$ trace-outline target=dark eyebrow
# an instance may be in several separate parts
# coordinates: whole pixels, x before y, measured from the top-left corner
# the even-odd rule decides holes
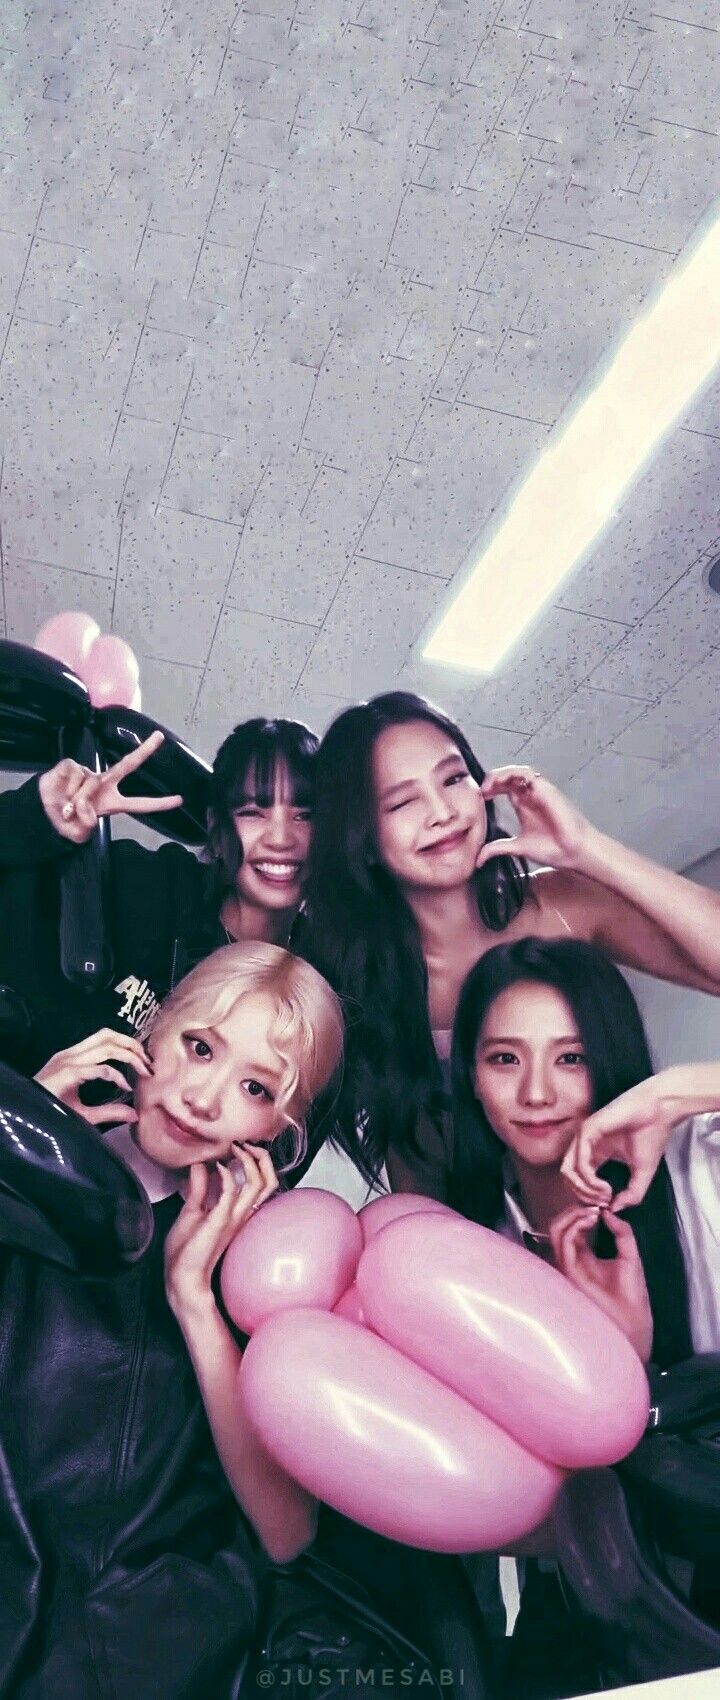
[[[458,762],[465,768],[467,764],[459,751],[455,751],[440,759],[431,770],[433,774],[438,773],[453,763]],[[417,783],[417,779],[413,777],[395,783],[380,794],[379,801],[384,802],[397,792]]]
[[[501,1044],[516,1045],[527,1043],[527,1039],[516,1036],[492,1035],[480,1041],[483,1046]],[[573,1034],[553,1039],[552,1044],[583,1044],[579,1034]]]

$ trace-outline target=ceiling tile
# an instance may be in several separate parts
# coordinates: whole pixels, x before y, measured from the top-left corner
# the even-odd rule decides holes
[[[199,693],[194,722],[207,749],[211,729],[218,741],[240,720],[255,715],[287,714],[292,697],[313,643],[315,631],[310,627],[235,609],[225,609],[220,617]]]
[[[599,658],[611,653],[626,629],[606,621],[553,608],[548,610],[520,641],[508,659],[474,694],[470,710],[472,717],[528,735],[538,730],[563,703],[572,687],[587,681]]]
[[[69,609],[80,609],[94,617],[104,630],[110,629],[113,589],[111,581],[34,560],[19,559],[8,552],[4,558],[4,588],[8,638],[19,643],[31,644],[39,627],[54,615]]]
[[[156,513],[130,513],[124,519],[112,628],[124,636],[139,655],[148,654],[193,665],[203,665],[208,655],[237,544],[237,528],[162,509]]]
[[[301,688],[346,697],[365,697],[392,686],[397,672],[420,628],[432,612],[444,581],[428,580],[424,575],[364,560],[354,560],[346,573],[302,676]]]
[[[620,752],[666,761],[684,750],[702,734],[714,727],[720,727],[720,647],[714,650],[696,667],[692,668],[660,698],[659,702],[641,714],[614,743],[614,748]],[[718,740],[718,754],[720,758],[720,734]]]
[[[708,563],[701,558],[683,576],[629,632],[592,674],[587,682],[603,689],[619,691],[654,701],[720,643],[720,600],[710,591],[705,578]]]
[[[147,656],[142,659],[140,677],[143,712],[165,725],[179,737],[192,741],[191,719],[202,677],[202,668],[190,666]]]
[[[620,753],[653,755],[654,751],[634,747],[620,736],[642,710],[642,704],[636,699],[581,685],[522,747],[521,760],[537,769],[559,785],[566,784],[594,755],[610,745]],[[632,726],[625,738],[632,738]]]

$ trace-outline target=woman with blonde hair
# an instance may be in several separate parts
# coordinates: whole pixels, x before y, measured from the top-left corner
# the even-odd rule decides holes
[[[148,1251],[114,1280],[82,1277],[7,1247],[0,1252],[0,1451],[3,1470],[4,1586],[0,1615],[12,1632],[3,1636],[0,1693],[18,1700],[43,1700],[50,1693],[108,1700],[237,1700],[245,1678],[266,1554],[285,1563],[313,1540],[317,1504],[271,1462],[243,1419],[234,1392],[241,1351],[214,1301],[213,1273],[229,1241],[279,1184],[269,1151],[281,1137],[299,1153],[309,1104],[339,1067],[343,1025],[338,1000],[316,970],[271,943],[223,946],[195,969],[166,1000],[145,1043],[107,1030],[52,1058],[37,1077],[44,1088],[92,1122],[107,1121],[108,1107],[86,1108],[80,1096],[83,1085],[99,1078],[127,1093],[126,1068],[134,1077],[131,1103],[123,1107],[124,1125],[106,1137],[141,1180],[153,1206],[156,1230]]]

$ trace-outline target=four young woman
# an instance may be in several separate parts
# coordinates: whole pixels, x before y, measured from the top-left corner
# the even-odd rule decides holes
[[[633,996],[609,958],[698,989],[720,993],[720,898],[625,849],[589,824],[551,784],[523,767],[486,775],[459,728],[420,698],[393,692],[340,715],[319,746],[304,726],[256,720],[236,729],[217,754],[205,863],[173,845],[152,853],[128,841],[113,846],[111,903],[117,968],[114,987],[88,998],[61,980],[54,867],[107,813],[149,813],[148,803],[120,792],[157,740],[100,777],[68,761],[0,801],[2,904],[22,916],[27,937],[0,968],[33,1010],[33,1069],[44,1086],[95,1123],[111,1119],[107,1108],[88,1110],[80,1091],[92,1079],[121,1092],[135,1078],[134,1103],[110,1138],[145,1184],[156,1211],[156,1240],[140,1262],[112,1284],[70,1278],[16,1252],[3,1257],[2,1352],[12,1439],[5,1458],[21,1606],[4,1691],[31,1700],[51,1692],[179,1695],[240,1693],[254,1603],[253,1528],[267,1553],[283,1562],[313,1541],[318,1508],[270,1462],[239,1421],[233,1391],[241,1349],[214,1300],[214,1272],[229,1241],[301,1155],[306,1113],[332,1080],[334,1184],[359,1204],[370,1184],[432,1193],[549,1258],[622,1326],[643,1358],[665,1365],[720,1345],[720,1191],[690,1173],[716,1132],[694,1121],[672,1156],[675,1191],[660,1148],[685,1112],[720,1106],[720,1081],[697,1079],[650,1101],[650,1056]],[[631,1170],[626,1187],[596,1172],[606,1157],[620,1157]],[[497,824],[496,800],[511,802],[519,827],[512,839]],[[649,1163],[642,1135],[662,1125]],[[282,1160],[274,1167],[267,1148],[281,1137]],[[328,1133],[324,1118],[309,1156]]]

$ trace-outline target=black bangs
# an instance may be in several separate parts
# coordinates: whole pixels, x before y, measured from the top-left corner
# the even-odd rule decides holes
[[[216,810],[231,811],[253,801],[260,807],[269,808],[274,801],[278,775],[281,770],[289,776],[292,802],[298,807],[311,808],[314,800],[314,773],[317,739],[305,726],[291,721],[255,719],[237,727],[220,749],[214,765],[213,782]]]
[[[294,751],[289,755],[280,748],[277,741],[263,739],[252,758],[244,775],[238,779],[227,797],[227,806],[231,810],[252,802],[261,808],[271,808],[275,798],[279,773],[287,773],[290,784],[290,799],[295,807],[311,808],[314,801],[314,773],[311,759],[304,761]]]

